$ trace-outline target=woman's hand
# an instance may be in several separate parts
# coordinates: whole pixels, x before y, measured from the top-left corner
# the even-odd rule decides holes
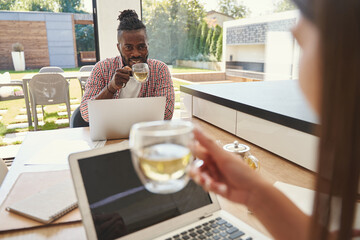
[[[199,142],[193,147],[192,151],[197,158],[203,160],[203,164],[198,168],[195,163],[190,170],[190,175],[194,180],[197,183],[202,186],[205,190],[214,192],[232,201],[247,205],[249,197],[254,189],[263,181],[260,176],[244,163],[240,157],[236,155],[223,150],[214,140],[207,136],[198,129],[194,129],[195,139]]]

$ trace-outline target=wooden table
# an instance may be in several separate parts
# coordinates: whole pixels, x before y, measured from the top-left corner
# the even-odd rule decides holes
[[[270,182],[281,181],[299,186],[313,189],[314,183],[314,177],[313,173],[254,145],[207,123],[201,120],[193,118],[193,122],[212,135],[215,139],[220,140],[223,144],[232,142],[236,140],[251,147],[251,151],[261,162],[260,174]],[[30,132],[22,144],[19,152],[15,159],[13,164],[0,189],[0,204],[2,203],[20,173],[34,171],[45,171],[66,169],[69,166],[59,165],[29,165],[25,166],[24,162],[36,152],[36,148],[41,147],[41,144],[55,139],[68,140],[78,139],[87,141],[89,144],[93,144],[90,139],[89,132],[89,128],[69,128],[65,129],[34,132]],[[0,233],[0,238],[13,239],[86,239],[85,231],[81,222],[63,224],[47,227],[42,227],[17,231]],[[270,235],[262,225],[252,214],[247,211],[246,207],[236,204],[230,202],[225,199],[219,197],[220,204],[223,208],[265,234]],[[106,144],[119,143],[120,139],[115,141],[110,141]]]
[[[23,86],[23,90],[26,108],[28,122],[28,126],[31,127],[32,125],[32,119],[30,107],[29,95],[28,84],[34,75],[39,74],[37,73],[32,73],[30,74],[26,74],[22,79]],[[81,77],[89,77],[91,72],[66,72],[62,73],[58,73],[64,76],[67,80],[76,78]]]

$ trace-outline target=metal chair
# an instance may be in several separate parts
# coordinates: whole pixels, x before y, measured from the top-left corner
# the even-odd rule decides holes
[[[85,85],[88,78],[89,77],[78,77],[79,82],[81,87],[81,94],[83,97],[83,93],[85,90]],[[85,65],[80,68],[79,72],[91,72],[93,70],[94,66],[95,65]]]
[[[0,160],[0,187],[2,183],[7,174],[8,170],[8,169],[5,163],[1,157]]]
[[[88,127],[89,125],[89,123],[84,120],[81,115],[80,108],[81,107],[77,107],[72,114],[70,122],[70,128],[84,127]]]
[[[50,67],[42,67],[39,71],[39,73],[51,73],[49,72],[55,73],[60,72],[58,73],[62,73],[65,71],[62,68],[58,67],[48,66]]]
[[[69,122],[70,122],[71,110],[70,106],[69,87],[69,83],[61,74],[57,73],[40,73],[33,76],[33,77],[29,82],[29,86],[31,106],[34,120],[34,126],[35,132],[37,129],[38,122],[36,106],[39,105],[51,105],[56,104],[65,103],[67,108]]]

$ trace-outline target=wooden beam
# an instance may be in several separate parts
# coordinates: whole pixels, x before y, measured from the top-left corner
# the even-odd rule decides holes
[[[91,20],[74,20],[75,24],[89,25],[93,25],[93,21]]]

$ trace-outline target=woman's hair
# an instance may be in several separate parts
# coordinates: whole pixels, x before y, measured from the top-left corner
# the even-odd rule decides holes
[[[305,18],[313,22],[319,31],[320,35],[320,55],[322,79],[322,96],[321,100],[319,160],[317,180],[317,194],[315,200],[311,239],[327,239],[329,235],[330,225],[334,224],[339,229],[337,239],[351,239],[356,209],[356,201],[358,196],[360,161],[360,0],[294,0]]]
[[[141,20],[139,20],[137,13],[133,10],[125,10],[119,13],[121,14],[117,17],[120,22],[117,30],[119,35],[122,31],[127,31],[143,29],[146,31],[146,27],[145,26]]]

